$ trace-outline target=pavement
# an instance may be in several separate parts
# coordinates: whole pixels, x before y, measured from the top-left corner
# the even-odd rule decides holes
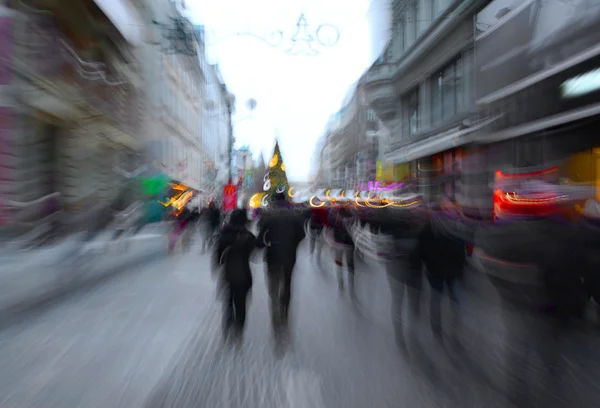
[[[464,349],[444,348],[432,341],[425,318],[410,328],[415,337],[408,354],[401,352],[395,344],[390,316],[390,294],[383,270],[375,264],[358,264],[357,301],[338,291],[331,262],[325,252],[321,268],[308,256],[306,242],[300,246],[294,281],[292,307],[292,342],[283,354],[278,353],[272,341],[262,263],[253,264],[255,280],[249,307],[248,325],[243,345],[236,349],[223,344],[220,329],[221,309],[210,274],[209,257],[194,246],[190,253],[158,258],[143,265],[132,264],[129,271],[54,304],[44,312],[0,331],[0,405],[4,408],[118,408],[208,407],[213,408],[267,408],[504,407],[500,372],[505,335],[499,312],[490,292],[482,297],[470,293],[486,280],[469,279],[463,294],[464,332],[462,337]],[[595,348],[586,339],[594,338],[577,332],[571,342],[579,352],[564,354],[565,371],[573,406],[597,406],[600,396],[590,379],[600,374],[594,368]]]
[[[63,296],[83,286],[92,284],[122,271],[128,270],[128,265],[155,259],[166,254],[166,243],[165,239],[166,229],[165,225],[153,225],[145,228],[135,236],[123,238],[112,244],[110,232],[101,234],[82,248],[81,262],[70,262],[69,257],[81,245],[76,237],[64,241],[54,246],[25,251],[6,251],[1,254],[0,275],[0,328],[22,312],[42,306],[58,297]]]

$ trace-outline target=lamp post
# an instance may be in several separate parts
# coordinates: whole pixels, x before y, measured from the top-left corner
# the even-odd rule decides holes
[[[227,117],[225,120],[227,127],[227,146],[228,180],[230,184],[234,178],[232,162],[233,158],[233,147],[235,142],[234,131],[235,127],[241,122],[252,118],[252,114],[256,108],[258,102],[253,98],[247,99],[245,104],[247,109],[250,113],[247,115],[234,121],[232,117],[235,112],[235,96],[229,92],[226,102],[226,107]],[[211,101],[206,103],[205,108],[210,111],[215,109],[215,104]],[[206,118],[211,119],[223,120],[218,113],[217,114]]]

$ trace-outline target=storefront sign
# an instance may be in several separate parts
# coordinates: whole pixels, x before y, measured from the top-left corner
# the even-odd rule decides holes
[[[600,68],[599,68],[577,76],[567,80],[561,84],[561,93],[564,98],[569,98],[576,97],[600,90]]]
[[[377,161],[376,164],[376,178],[377,180],[381,179],[381,178],[383,174],[383,170],[382,163],[381,161]]]
[[[237,205],[237,189],[236,185],[232,184],[228,184],[224,187],[223,202],[223,211],[232,211],[236,209]]]

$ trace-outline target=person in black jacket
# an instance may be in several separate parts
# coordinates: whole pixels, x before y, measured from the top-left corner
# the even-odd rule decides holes
[[[206,249],[213,245],[215,237],[217,233],[221,223],[221,212],[214,203],[212,200],[205,212],[206,222],[206,234],[204,242],[204,249]]]
[[[213,273],[219,273],[219,288],[224,300],[223,323],[224,338],[228,339],[231,335],[234,340],[241,340],[245,325],[248,294],[252,286],[252,276],[249,261],[256,244],[256,238],[246,227],[248,221],[246,211],[238,209],[232,212],[228,224],[224,226],[218,239],[213,258]]]
[[[350,230],[350,222],[352,219],[352,215],[348,209],[343,207],[330,209],[328,217],[327,225],[333,229],[333,236],[335,248],[334,252],[335,254],[334,259],[336,266],[338,285],[340,290],[344,290],[343,266],[344,258],[346,262],[348,282],[351,297],[355,295],[354,278],[354,253],[355,245]]]
[[[443,294],[446,289],[455,310],[455,324],[459,318],[459,300],[457,292],[457,287],[463,275],[463,270],[466,263],[466,249],[465,242],[450,233],[449,229],[445,230],[443,226],[451,222],[454,216],[447,200],[441,200],[441,208],[431,213],[419,237],[419,248],[420,256],[427,269],[427,278],[431,287],[430,304],[430,316],[432,332],[438,340],[442,340],[441,303]],[[456,336],[456,327],[451,333]]]
[[[288,327],[289,308],[291,297],[291,284],[293,271],[296,260],[296,254],[298,246],[305,236],[304,219],[289,209],[289,205],[284,194],[277,194],[275,201],[275,209],[263,215],[259,223],[259,234],[256,245],[266,248],[265,260],[267,265],[267,274],[268,288],[271,304],[271,313],[272,323],[275,334],[278,338]]]

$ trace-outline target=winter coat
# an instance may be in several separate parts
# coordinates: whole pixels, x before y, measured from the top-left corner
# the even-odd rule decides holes
[[[303,217],[287,209],[276,209],[264,214],[261,218],[258,225],[259,231],[257,242],[258,247],[266,247],[265,261],[270,265],[285,265],[291,267],[296,263],[296,253],[298,246],[305,236],[304,223]]]
[[[249,260],[252,253],[256,246],[256,239],[254,235],[244,227],[236,226],[229,224],[222,228],[216,247],[212,263],[221,267],[221,279],[225,282],[232,285],[250,287],[252,284],[252,277]]]

